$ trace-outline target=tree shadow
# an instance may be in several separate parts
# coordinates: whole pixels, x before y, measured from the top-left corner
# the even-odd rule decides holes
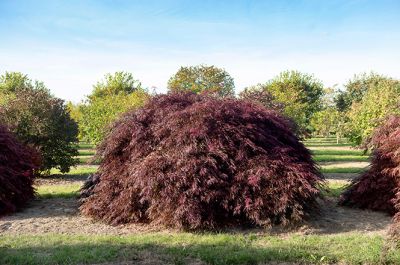
[[[62,197],[58,198],[54,197],[52,198],[36,198],[31,201],[23,208],[13,214],[2,217],[0,220],[4,222],[8,221],[12,221],[28,219],[41,218],[49,218],[67,216],[73,216],[79,214],[79,203],[77,198],[68,198]]]
[[[349,207],[341,206],[338,205],[338,197],[327,197],[320,202],[321,205],[319,213],[313,213],[308,219],[302,229],[304,229],[305,233],[322,234],[336,234],[348,232],[360,232],[364,233],[371,232],[380,232],[385,233],[392,222],[392,217],[386,213],[381,212]]]
[[[236,240],[232,237],[227,239],[222,238],[207,241],[205,237],[200,235],[197,240],[192,238],[177,240],[171,236],[171,242],[156,237],[150,238],[143,237],[141,241],[133,237],[105,238],[91,242],[88,238],[65,237],[53,239],[49,238],[50,242],[44,242],[46,237],[41,237],[35,241],[44,244],[31,244],[24,242],[14,248],[0,243],[0,264],[144,264],[148,265],[167,264],[189,264],[193,265],[208,264],[271,264],[296,264],[335,263],[345,259],[357,263],[365,262],[372,264],[380,262],[379,249],[370,249],[378,253],[373,253],[369,256],[362,256],[352,253],[330,253],[331,248],[309,242],[289,241],[282,239],[260,239],[248,237]],[[341,243],[333,240],[333,244]],[[376,246],[372,243],[371,247]]]

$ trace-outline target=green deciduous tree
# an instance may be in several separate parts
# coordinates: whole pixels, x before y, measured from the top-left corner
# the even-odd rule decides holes
[[[246,88],[241,92],[239,94],[239,98],[244,100],[248,100],[259,103],[268,109],[272,109],[277,111],[282,112],[285,106],[283,103],[277,101],[275,97],[272,94],[272,93],[267,90],[264,85],[261,84]]]
[[[6,73],[1,76],[0,77],[0,90],[4,93],[14,93],[19,90],[30,89],[34,88],[34,86],[32,80],[26,75],[22,73],[18,72],[4,72]]]
[[[97,83],[94,87],[93,93],[89,95],[85,103],[80,106],[81,116],[79,123],[80,127],[80,133],[83,139],[92,143],[96,144],[100,142],[108,131],[109,125],[123,113],[128,110],[142,106],[149,97],[147,90],[142,88],[140,82],[133,78],[132,74],[124,72],[117,72],[114,74],[106,74],[104,80]]]
[[[345,126],[345,118],[340,111],[333,107],[328,107],[314,114],[311,120],[311,125],[314,129],[314,134],[321,136],[328,137],[332,134],[335,134],[337,138],[337,142],[339,142],[341,138],[344,134]]]
[[[83,116],[82,111],[83,105],[84,104],[80,103],[75,104],[70,101],[68,102],[67,102],[66,106],[70,114],[70,116],[78,125],[79,131],[78,135],[78,139],[81,141],[84,140],[83,137],[83,133],[81,128],[81,124]]]
[[[313,129],[313,133],[319,136],[329,137],[332,134],[336,134],[338,144],[345,131],[345,126],[346,118],[345,113],[338,108],[336,103],[338,95],[342,94],[336,88],[335,86],[331,88],[325,88],[324,93],[321,99],[322,105],[322,110],[314,113],[311,119],[310,124]]]
[[[348,133],[351,141],[355,144],[360,144],[369,139],[374,128],[380,125],[383,119],[390,114],[396,114],[400,113],[400,81],[389,78],[381,78],[379,81],[370,83],[367,88],[361,100],[352,102],[348,115],[349,119],[348,128]]]
[[[71,118],[64,101],[51,95],[48,89],[40,82],[33,83],[27,76],[20,73],[7,73],[0,78],[1,82],[0,85],[1,94],[7,97],[0,107],[0,120],[7,125],[17,136],[24,143],[35,147],[40,153],[42,157],[42,166],[41,170],[49,170],[54,167],[59,169],[63,172],[67,172],[71,166],[76,164],[74,157],[77,153],[77,149],[75,144],[77,140],[77,125]]]
[[[189,91],[197,93],[204,93],[214,94],[221,97],[232,96],[234,95],[234,80],[224,69],[218,68],[214,66],[198,65],[199,66],[181,67],[176,74],[169,79],[168,84],[168,89],[171,91]]]
[[[134,77],[131,73],[126,72],[122,71],[118,71],[113,74],[107,73],[104,77],[104,79],[98,82],[94,87],[93,93],[89,97],[89,99],[93,99],[101,97],[105,97],[120,94],[131,94],[131,93],[141,89],[141,83],[137,80]]]
[[[271,95],[266,101],[272,100],[275,105],[283,106],[282,113],[292,120],[297,124],[298,134],[303,135],[311,131],[310,121],[313,114],[321,110],[322,106],[321,98],[323,94],[323,87],[322,83],[311,75],[306,74],[296,71],[286,71],[264,84],[257,85],[255,89],[258,90],[263,90],[267,92]]]
[[[359,103],[370,88],[378,85],[383,82],[396,83],[396,81],[388,77],[372,72],[370,73],[363,73],[358,75],[354,75],[354,77],[350,80],[349,80],[345,86],[346,90],[337,96],[336,102],[338,108],[346,111],[350,109],[351,105],[354,103]]]

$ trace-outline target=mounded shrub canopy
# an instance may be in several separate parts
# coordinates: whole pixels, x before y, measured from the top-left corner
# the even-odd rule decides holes
[[[320,192],[318,186],[323,181],[313,161],[310,153],[290,130],[290,123],[275,112],[250,102],[232,99],[221,99],[189,93],[179,93],[155,96],[141,109],[128,113],[117,121],[111,132],[102,144],[99,151],[103,159],[98,172],[98,182],[81,205],[82,213],[112,224],[143,222],[190,229],[201,228],[211,228],[233,224],[254,225],[267,225],[301,220],[309,211],[317,206],[316,199]]]
[[[0,125],[0,216],[9,213],[13,212],[24,205],[27,201],[33,198],[34,190],[32,186],[35,173],[39,166],[39,162],[37,153],[34,150],[22,145],[16,139],[6,128]]]
[[[340,202],[343,205],[353,206],[375,210],[383,211],[393,215],[394,214],[400,212],[400,116],[390,116],[385,123],[374,132],[371,143],[374,148],[370,169],[352,182],[348,189],[342,194]]]

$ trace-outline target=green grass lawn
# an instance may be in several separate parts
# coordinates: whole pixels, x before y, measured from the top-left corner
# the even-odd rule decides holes
[[[93,144],[82,142],[81,142],[78,144],[78,148],[81,149],[95,149],[95,146]]]
[[[63,185],[41,185],[36,188],[37,196],[39,198],[45,199],[54,198],[73,198],[77,196],[79,192],[79,190],[81,186],[80,184],[65,184]]]
[[[158,257],[165,262],[176,264],[184,264],[189,259],[196,259],[209,264],[221,265],[228,264],[253,264],[271,262],[288,262],[319,263],[323,264],[332,263],[359,264],[395,264],[400,262],[400,249],[391,249],[382,255],[384,247],[384,240],[381,236],[358,233],[354,233],[343,235],[293,235],[284,237],[264,235],[236,233],[199,233],[171,232],[169,233],[144,233],[127,236],[62,235],[54,234],[14,236],[4,235],[0,236],[0,264],[80,264],[97,263],[138,259],[141,252],[148,252],[154,257]]]
[[[366,170],[362,167],[329,167],[329,168],[322,166],[321,168],[321,172],[324,173],[360,173]]]
[[[313,150],[311,149],[313,155],[318,156],[322,155],[326,155],[345,156],[350,156],[348,155],[357,156],[369,156],[369,153],[365,153],[364,155],[364,150],[328,150],[330,149],[322,150]]]
[[[63,174],[57,169],[52,169],[50,172],[50,174],[60,174],[71,177],[78,176],[86,175],[94,173],[97,171],[98,166],[94,165],[90,166],[79,166],[72,168],[71,168],[70,172]]]
[[[78,156],[74,158],[78,159],[79,165],[98,165],[100,164],[100,160],[98,159],[94,159],[94,157],[92,156]]]
[[[306,142],[304,143],[306,147],[337,147],[352,147],[352,144],[348,143],[338,143],[340,144],[332,143],[316,143],[318,142],[312,143],[308,143]]]
[[[347,161],[349,162],[353,161],[358,162],[368,162],[369,160],[369,156],[351,155],[316,155],[315,154],[314,159],[316,162],[343,162]]]
[[[85,149],[81,149],[77,151],[79,151],[79,156],[91,156],[95,155],[95,150]]]
[[[327,184],[326,190],[323,191],[323,195],[325,196],[332,197],[339,197],[348,185],[348,182],[345,181],[341,182],[333,182],[329,181]]]

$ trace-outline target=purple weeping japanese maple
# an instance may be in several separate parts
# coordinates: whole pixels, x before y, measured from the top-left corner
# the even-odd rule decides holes
[[[33,198],[34,195],[33,182],[36,172],[40,165],[39,160],[40,162],[39,156],[35,150],[25,146],[18,142],[14,136],[5,127],[0,125],[0,216],[13,212],[24,206],[27,201]]]
[[[372,156],[371,167],[363,174],[356,178],[341,196],[340,204],[345,205],[374,210],[383,211],[393,215],[400,211],[400,121],[400,116],[390,116],[382,126],[377,128],[374,133],[370,143],[374,150]]]
[[[190,93],[173,93],[154,97],[141,109],[127,113],[115,123],[113,128],[97,151],[103,159],[96,176],[95,186],[88,186],[88,192],[83,191],[88,197],[83,200],[81,211],[85,214],[112,224],[131,223],[149,223],[188,229],[210,229],[223,226],[238,225],[253,225],[264,226],[274,224],[284,224],[302,220],[309,212],[317,207],[317,199],[320,195],[319,185],[324,182],[309,152],[291,130],[292,124],[273,110],[269,110],[258,104],[247,101],[228,98],[223,99]]]

